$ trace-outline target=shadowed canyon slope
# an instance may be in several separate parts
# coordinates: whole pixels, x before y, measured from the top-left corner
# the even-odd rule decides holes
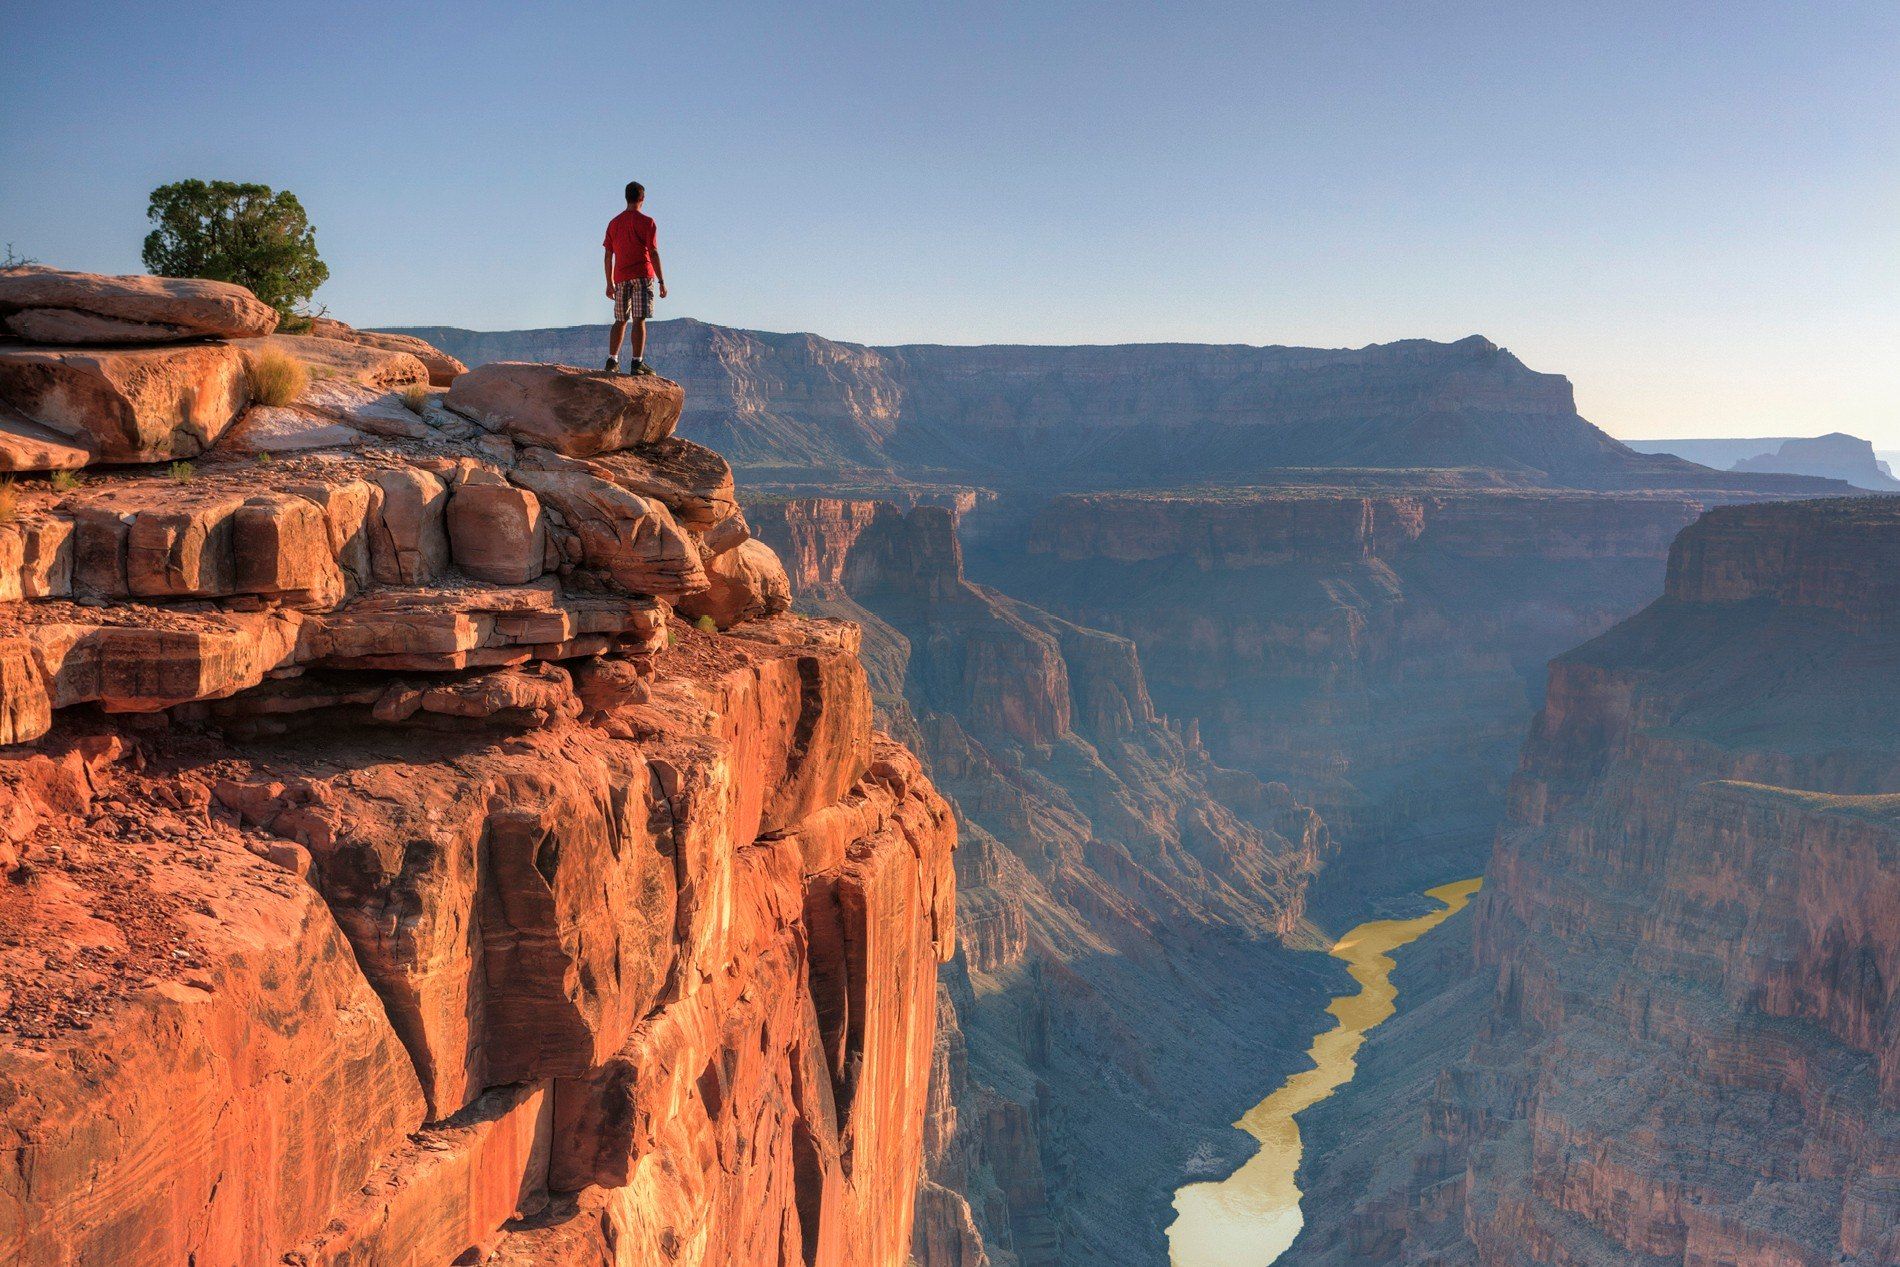
[[[1157,1261],[1164,1257],[1165,1190],[1155,1181],[1192,1163],[1244,1105],[1247,1076],[1260,1062],[1291,1063],[1303,1038],[1298,1004],[1316,1002],[1322,981],[1281,948],[1280,937],[1310,940],[1301,913],[1303,887],[1328,850],[1322,824],[1284,788],[1218,766],[1184,729],[1155,715],[1133,645],[965,581],[951,512],[823,498],[755,505],[754,528],[786,558],[801,608],[861,622],[882,719],[916,746],[959,812],[959,955],[946,969],[927,1158],[931,1180],[919,1205],[916,1253],[921,1264]]]
[[[1417,985],[1432,998],[1373,1039],[1356,1096],[1315,1113],[1309,1232],[1289,1260],[1297,1263],[1882,1264],[1900,1261],[1900,720],[1900,500],[1863,500],[1716,509],[1682,534],[1671,551],[1666,594],[1641,613],[1552,663],[1548,700],[1526,744],[1478,913],[1474,975],[1453,961]]]
[[[0,272],[0,309],[15,332],[91,342],[0,344],[0,461],[11,471],[0,520],[0,1261],[42,1264],[843,1264],[884,1267],[907,1257],[924,1148],[940,964],[954,952],[954,819],[912,753],[876,730],[855,627],[792,616],[783,568],[747,528],[724,460],[672,434],[680,387],[535,364],[463,372],[449,357],[329,322],[319,336],[272,335],[275,315],[233,285]]]

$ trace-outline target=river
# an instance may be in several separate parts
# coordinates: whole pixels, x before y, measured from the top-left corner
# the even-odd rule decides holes
[[[1225,1180],[1187,1184],[1175,1193],[1176,1218],[1168,1229],[1172,1267],[1268,1267],[1293,1243],[1303,1224],[1296,1174],[1303,1148],[1296,1115],[1334,1093],[1355,1075],[1357,1053],[1367,1034],[1396,1011],[1397,990],[1391,979],[1394,951],[1414,941],[1463,908],[1482,885],[1481,877],[1428,889],[1425,895],[1441,904],[1438,910],[1409,919],[1367,921],[1350,930],[1329,952],[1346,963],[1360,989],[1334,998],[1328,1008],[1337,1025],[1317,1036],[1308,1050],[1313,1067],[1293,1074],[1234,1125],[1258,1139],[1260,1151]]]

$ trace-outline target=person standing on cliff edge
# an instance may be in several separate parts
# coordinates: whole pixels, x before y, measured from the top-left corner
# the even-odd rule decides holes
[[[605,372],[617,372],[623,338],[630,322],[633,328],[629,351],[632,359],[629,373],[636,376],[656,373],[644,361],[647,319],[652,315],[656,283],[659,298],[668,295],[657,246],[655,221],[641,211],[645,190],[639,182],[630,182],[625,186],[626,209],[609,222],[603,242],[607,295],[614,303],[614,318],[610,332],[610,354],[605,363]]]

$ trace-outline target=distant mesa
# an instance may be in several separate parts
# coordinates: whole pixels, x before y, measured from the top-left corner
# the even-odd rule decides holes
[[[1720,470],[1748,473],[1771,473],[1810,476],[1843,481],[1863,490],[1889,492],[1900,491],[1900,479],[1895,478],[1892,460],[1900,454],[1876,453],[1868,440],[1837,432],[1815,437],[1728,439],[1635,440],[1626,442],[1630,448],[1642,453],[1671,455]]]
[[[1230,486],[1282,481],[1290,469],[1479,473],[1488,486],[1729,491],[1745,496],[1843,494],[1849,487],[1774,474],[1717,472],[1670,455],[1632,451],[1580,416],[1567,378],[1533,370],[1492,341],[1476,335],[1450,343],[1416,339],[1349,349],[1171,343],[1110,346],[866,346],[814,336],[739,330],[682,318],[650,327],[649,355],[688,390],[682,433],[720,451],[752,482],[835,487],[841,479],[1069,491],[1206,484]],[[426,326],[399,330],[473,366],[503,360],[592,365],[606,340],[603,326],[497,332]]]

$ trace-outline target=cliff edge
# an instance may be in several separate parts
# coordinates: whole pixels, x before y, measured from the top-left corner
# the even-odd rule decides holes
[[[287,336],[246,291],[214,283],[19,270],[0,275],[0,320],[21,341],[1,345],[0,522],[0,1259],[41,1263],[896,1264],[909,1253],[941,963],[954,951],[954,820],[911,752],[876,731],[856,627],[791,616],[784,569],[748,529],[723,458],[672,435],[685,395],[676,384],[515,362],[468,371],[430,346],[327,324],[315,335]]]

